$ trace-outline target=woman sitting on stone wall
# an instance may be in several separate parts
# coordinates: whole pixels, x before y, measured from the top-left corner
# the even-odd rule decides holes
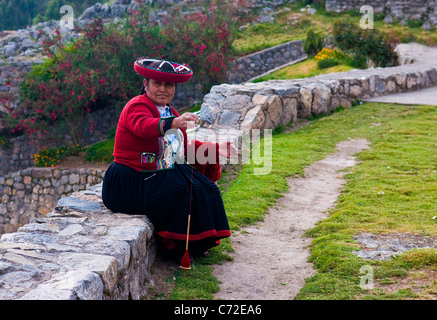
[[[208,249],[219,244],[219,240],[231,235],[221,195],[218,188],[214,182],[220,178],[221,170],[219,155],[230,157],[236,154],[235,147],[227,142],[219,144],[208,142],[204,143],[197,141],[188,142],[186,130],[190,122],[199,123],[197,115],[190,113],[180,114],[169,105],[174,96],[177,83],[187,82],[194,75],[188,66],[166,61],[146,58],[137,60],[134,65],[137,72],[144,77],[142,93],[128,102],[121,113],[116,133],[114,151],[114,162],[108,169],[104,178],[102,197],[105,205],[114,212],[138,215],[146,215],[154,225],[155,231],[166,248],[170,250],[174,259],[180,259],[184,253],[187,236],[188,215],[191,214],[189,241],[190,254],[204,256],[209,254]],[[215,162],[202,165],[198,162],[191,164],[187,162],[189,152],[197,151],[202,145],[207,151],[215,153]]]

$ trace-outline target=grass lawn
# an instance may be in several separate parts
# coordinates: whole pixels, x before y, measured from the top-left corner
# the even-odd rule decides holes
[[[256,79],[251,82],[259,82],[271,80],[276,80],[297,79],[306,78],[315,76],[323,74],[331,73],[346,72],[351,70],[354,68],[343,64],[335,66],[329,68],[319,69],[317,65],[317,61],[313,58],[308,59],[291,66],[286,67],[276,71],[270,74]]]
[[[432,282],[419,294],[409,288],[390,293],[384,292],[384,285],[373,290],[364,290],[359,287],[360,268],[364,265],[371,265],[375,273],[375,281],[384,284],[393,284],[413,274],[426,275],[425,269],[437,271],[437,251],[433,249],[412,250],[388,261],[365,261],[351,253],[358,248],[353,236],[363,232],[381,233],[406,232],[422,235],[437,236],[437,219],[433,219],[437,212],[437,132],[436,128],[437,108],[428,106],[402,106],[391,104],[366,103],[313,121],[307,126],[295,132],[273,135],[273,170],[269,175],[256,177],[253,173],[254,165],[245,165],[224,193],[223,198],[232,230],[237,231],[242,227],[262,220],[269,207],[275,204],[277,199],[288,190],[286,177],[302,175],[304,168],[334,152],[336,143],[351,138],[365,138],[371,141],[371,149],[363,152],[359,157],[360,163],[346,176],[347,182],[336,207],[330,211],[330,217],[320,223],[307,234],[313,238],[310,260],[318,271],[308,281],[296,299],[407,299],[436,297],[437,281]],[[169,299],[211,299],[218,288],[218,281],[211,274],[211,265],[229,258],[226,253],[233,250],[229,241],[224,241],[223,245],[214,250],[211,258],[196,261],[194,266],[184,279],[181,272],[176,273],[176,285]]]

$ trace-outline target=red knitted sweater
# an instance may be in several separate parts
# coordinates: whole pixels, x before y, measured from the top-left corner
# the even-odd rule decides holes
[[[147,95],[143,94],[134,98],[127,103],[121,113],[116,133],[114,149],[114,159],[116,163],[123,164],[128,166],[140,172],[172,169],[174,167],[169,162],[167,156],[171,147],[166,142],[164,138],[166,132],[171,129],[173,119],[180,116],[174,108],[171,108],[173,116],[168,118],[162,118],[157,108]],[[205,175],[214,182],[220,179],[221,173],[221,168],[219,160],[218,144],[210,142],[188,141],[186,130],[179,130],[183,134],[185,159],[186,161],[187,148],[195,148],[196,152],[201,145],[208,144],[204,155],[207,156],[208,149],[215,148],[216,158],[214,163],[201,164],[195,161],[194,166],[196,170]]]

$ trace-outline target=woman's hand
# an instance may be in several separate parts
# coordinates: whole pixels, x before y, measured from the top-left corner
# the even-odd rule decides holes
[[[229,142],[223,142],[219,143],[219,155],[223,157],[225,157],[229,159],[234,158],[237,156],[238,152],[236,148],[233,143]]]
[[[196,127],[196,126],[199,121],[199,119],[197,115],[192,113],[184,113],[184,114],[179,117],[178,117],[173,120],[171,129],[183,129],[192,128]]]

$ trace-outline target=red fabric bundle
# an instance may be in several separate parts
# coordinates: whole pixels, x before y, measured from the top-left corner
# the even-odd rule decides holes
[[[194,166],[196,170],[204,175],[214,182],[218,181],[221,177],[221,168],[219,156],[219,146],[217,143],[207,142],[201,142],[194,139],[195,144],[196,156],[198,150],[201,146],[205,149],[204,156],[207,160],[209,150],[214,150],[211,148],[215,148],[215,161],[212,163],[207,162],[204,164],[199,163],[197,158]]]

